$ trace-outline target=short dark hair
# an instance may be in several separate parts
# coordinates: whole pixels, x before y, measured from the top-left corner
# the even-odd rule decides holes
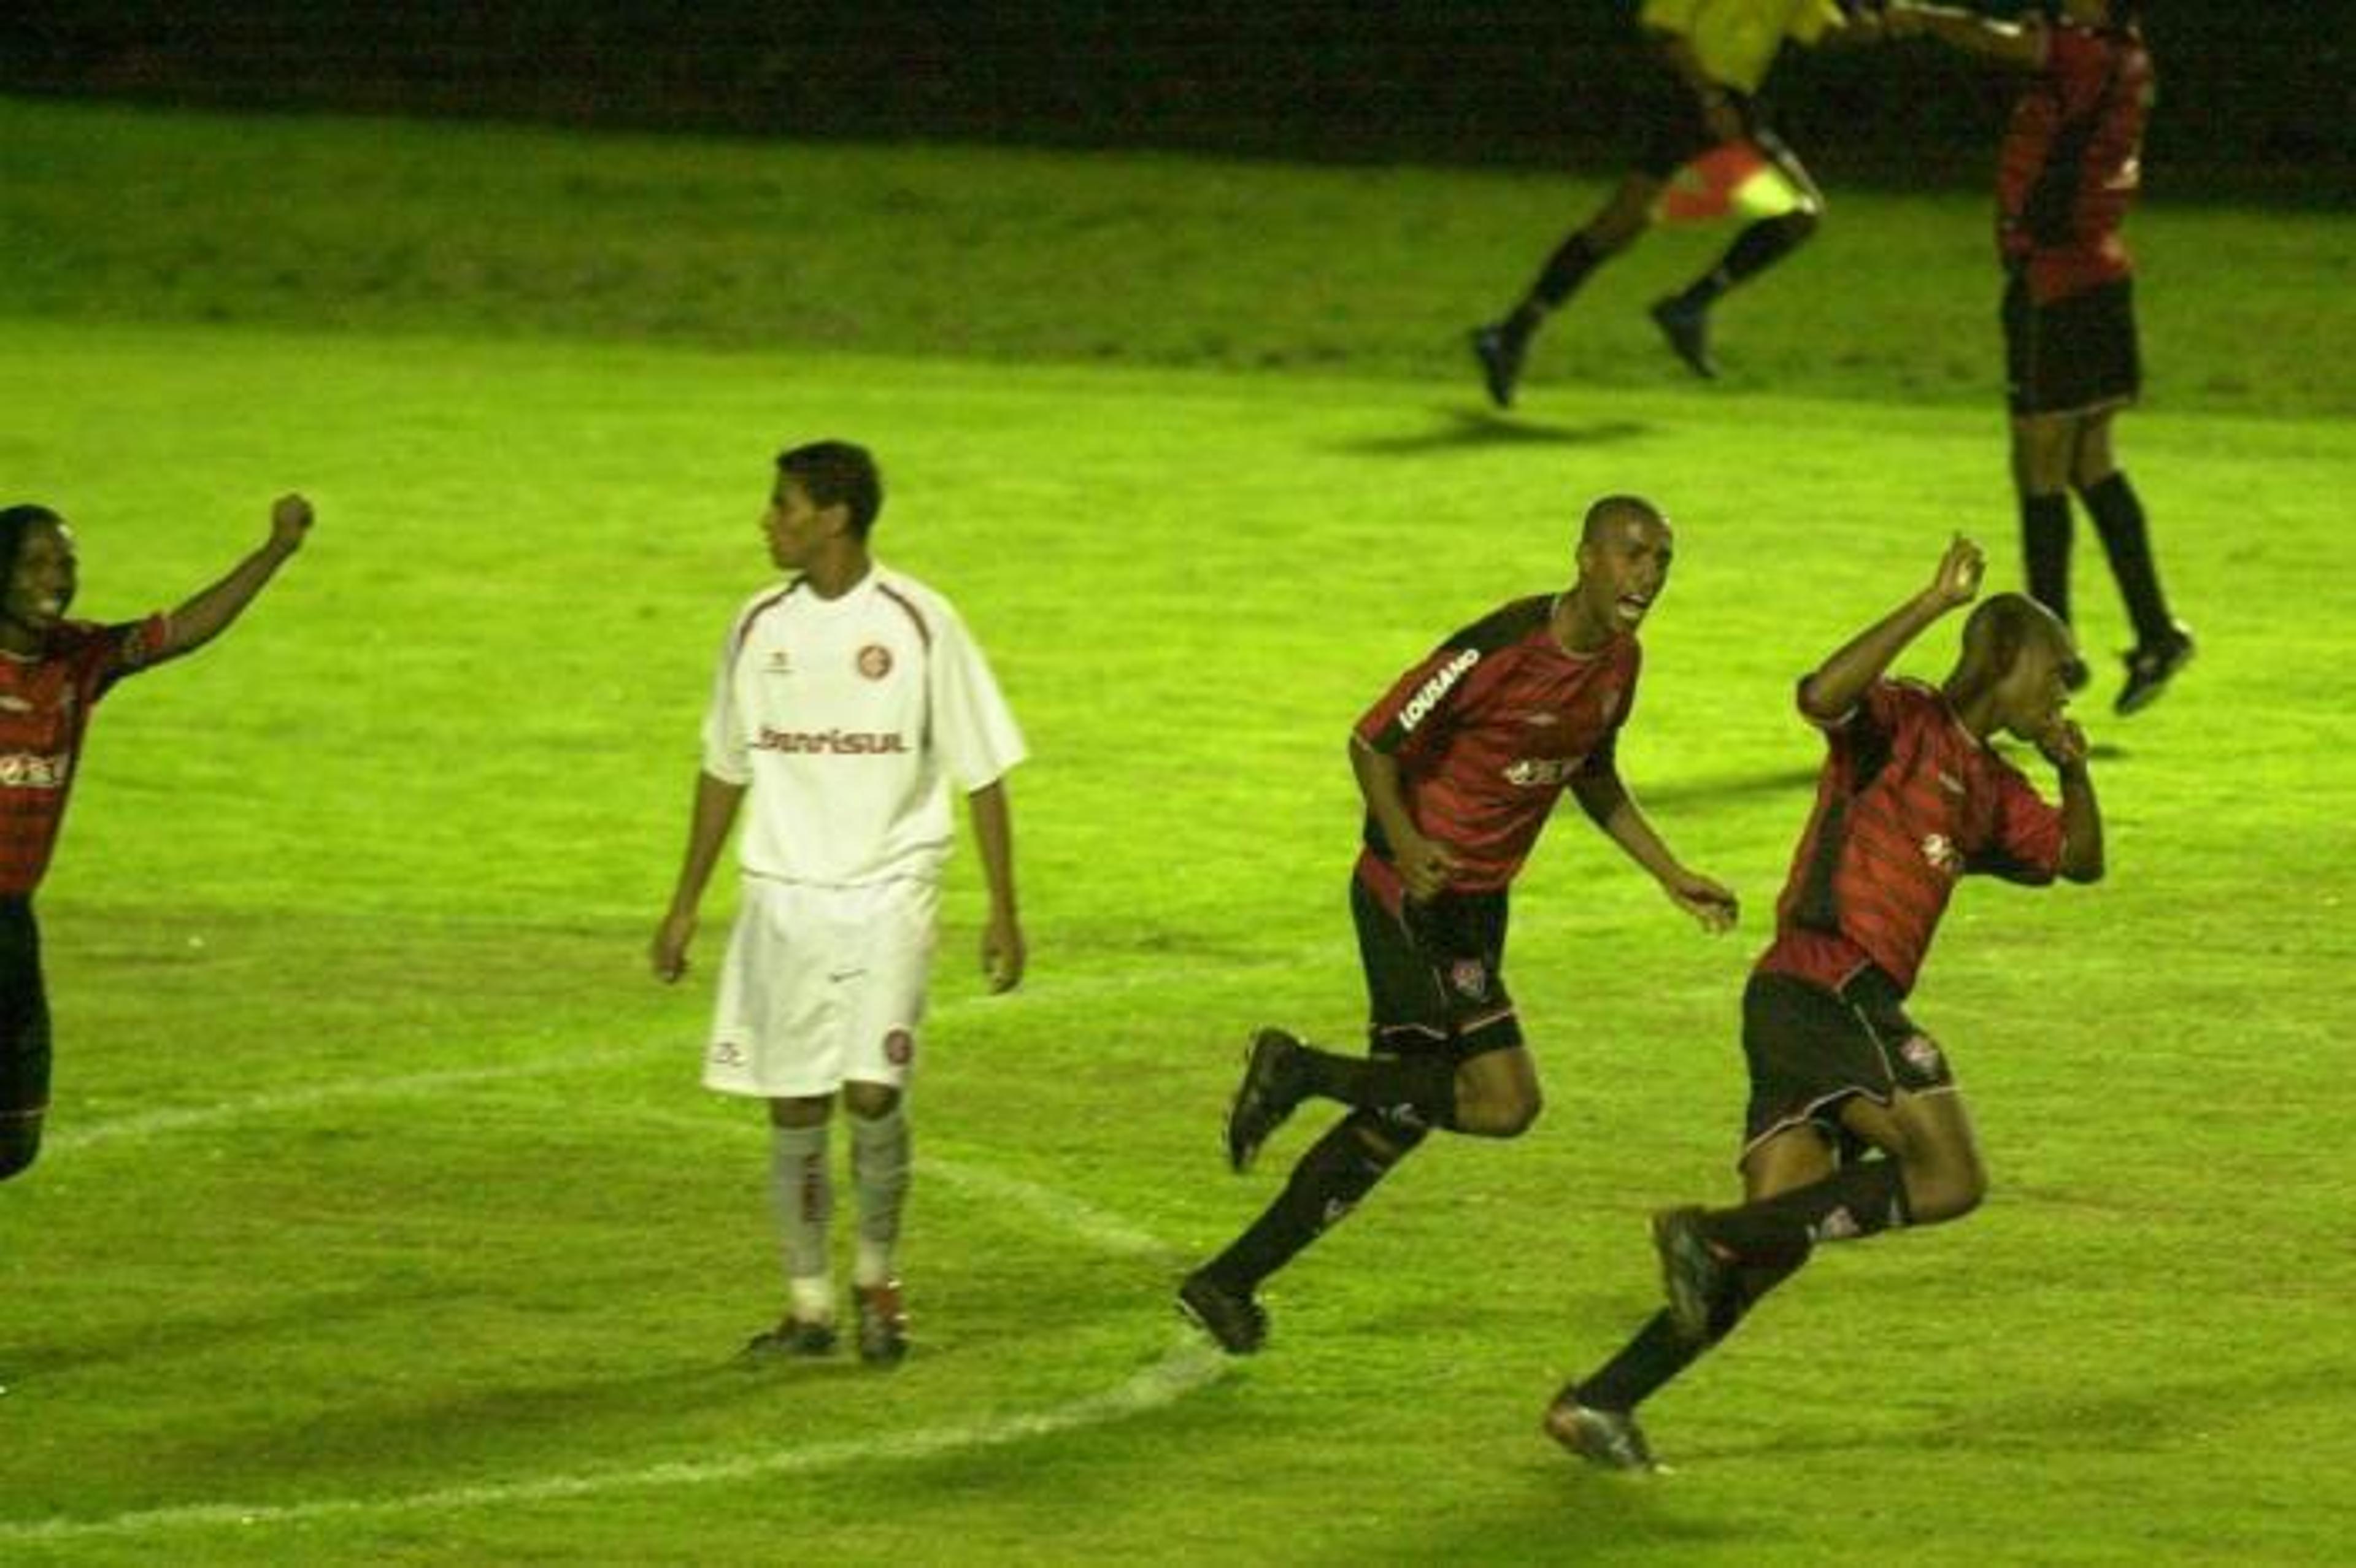
[[[821,507],[842,504],[848,507],[850,530],[855,539],[865,540],[881,509],[884,498],[881,475],[872,454],[864,447],[841,440],[826,440],[790,448],[779,453],[776,463],[780,472],[797,482],[814,504]]]
[[[64,519],[51,508],[36,504],[27,503],[0,508],[0,583],[5,583],[13,574],[25,536],[34,526],[63,524]]]
[[[1594,540],[1614,521],[1628,517],[1650,526],[1667,527],[1668,520],[1655,504],[1642,497],[1624,493],[1601,496],[1590,506],[1583,517],[1580,539],[1582,544]]]

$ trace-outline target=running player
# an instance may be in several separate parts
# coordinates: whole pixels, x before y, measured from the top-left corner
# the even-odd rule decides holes
[[[1546,1430],[1575,1453],[1609,1468],[1655,1468],[1633,1409],[1733,1328],[1752,1304],[1806,1262],[1814,1244],[1955,1219],[1977,1206],[1987,1183],[1969,1119],[1945,1053],[1901,1008],[1959,879],[1978,871],[2029,884],[2099,880],[2104,865],[2102,827],[2080,729],[2065,718],[2065,667],[2075,652],[2066,626],[2021,594],[1994,595],[1967,619],[1960,659],[1941,688],[1883,676],[1893,658],[1932,624],[1976,596],[1984,567],[1979,548],[1959,537],[1946,551],[1930,585],[1836,652],[1798,687],[1799,710],[1828,737],[1816,802],[1778,905],[1775,940],[1757,964],[1743,997],[1743,1045],[1751,1077],[1740,1207],[1665,1211],[1654,1222],[1670,1301],[1609,1364],[1563,1390],[1545,1415]],[[2058,808],[1987,744],[1999,731],[2032,741],[2059,773]]]
[[[1793,208],[1741,229],[1720,261],[1680,293],[1655,303],[1650,312],[1674,350],[1696,374],[1711,379],[1719,370],[1708,344],[1708,310],[1726,292],[1778,262],[1814,235],[1825,209],[1824,197],[1797,156],[1767,123],[1757,95],[1787,37],[1809,46],[1845,30],[1862,39],[1879,36],[1871,10],[1834,0],[1644,0],[1638,19],[1654,60],[1634,78],[1641,98],[1635,117],[1646,138],[1620,185],[1600,210],[1556,249],[1521,301],[1499,321],[1474,329],[1470,339],[1488,392],[1498,407],[1511,406],[1529,345],[1551,313],[1562,307],[1595,269],[1633,244],[1653,224],[1656,200],[1677,168],[1715,147],[1747,143],[1778,169],[1794,192]]]
[[[290,494],[273,504],[267,541],[220,580],[171,612],[128,623],[102,624],[66,618],[79,587],[75,536],[63,517],[45,506],[17,505],[0,510],[0,1180],[20,1173],[37,1160],[48,1099],[52,1041],[33,900],[51,859],[93,709],[119,680],[194,650],[231,625],[284,562],[300,548],[314,519],[309,502]]]
[[[946,598],[873,560],[867,542],[884,497],[871,454],[850,443],[821,442],[782,453],[763,524],[773,561],[792,578],[756,595],[731,623],[707,715],[689,841],[672,901],[651,943],[653,970],[667,983],[684,975],[701,895],[748,792],[753,808],[742,844],[741,906],[722,973],[703,1082],[715,1091],[766,1099],[772,1127],[772,1180],[790,1299],[783,1322],[747,1345],[747,1360],[829,1354],[836,1343],[829,1232],[833,1192],[828,1147],[831,1105],[839,1095],[848,1112],[859,1222],[853,1277],[860,1355],[871,1364],[894,1364],[906,1353],[906,1317],[893,1260],[912,1168],[905,1095],[915,1061],[935,935],[939,877],[955,838],[948,781],[965,792],[990,894],[981,955],[993,991],[1012,989],[1023,975],[1026,950],[1016,906],[1006,773],[1026,756],[1022,738],[980,650]]]
[[[1566,787],[1605,836],[1658,880],[1670,900],[1715,932],[1734,923],[1735,895],[1677,862],[1623,785],[1614,763],[1616,738],[1633,708],[1641,654],[1635,634],[1666,583],[1674,544],[1669,522],[1649,502],[1625,496],[1601,498],[1587,512],[1577,553],[1578,578],[1566,592],[1511,603],[1452,636],[1399,678],[1355,724],[1348,752],[1368,812],[1350,894],[1370,1003],[1369,1057],[1328,1053],[1272,1028],[1256,1035],[1226,1129],[1229,1164],[1239,1172],[1304,1098],[1327,1097],[1352,1108],[1298,1163],[1283,1192],[1232,1245],[1182,1283],[1180,1307],[1231,1354],[1258,1349],[1268,1328],[1255,1288],[1351,1209],[1433,1128],[1504,1139],[1526,1131],[1541,1109],[1538,1079],[1502,973],[1508,890]]]
[[[2140,185],[2140,151],[2155,85],[2135,0],[2047,0],[2051,18],[2033,12],[2018,22],[1997,22],[1969,11],[1895,0],[1887,12],[1892,36],[1925,35],[2019,72],[2025,82],[2012,111],[1997,171],[1998,244],[2008,280],[2002,310],[2015,479],[2029,594],[2068,622],[2072,487],[2093,519],[2137,638],[2115,709],[2129,715],[2154,701],[2195,653],[2191,632],[2171,615],[2158,580],[2139,496],[2114,456],[2111,421],[2139,395],[2138,342],[2133,307],[2133,263],[2120,230]]]

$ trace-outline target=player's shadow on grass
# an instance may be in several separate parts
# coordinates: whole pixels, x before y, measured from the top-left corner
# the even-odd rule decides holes
[[[1333,443],[1337,450],[1370,456],[1420,456],[1451,450],[1490,447],[1609,444],[1649,434],[1652,427],[1635,420],[1605,420],[1579,424],[1557,424],[1505,415],[1492,410],[1444,407],[1433,410],[1438,421],[1433,428],[1419,432],[1364,438]]]

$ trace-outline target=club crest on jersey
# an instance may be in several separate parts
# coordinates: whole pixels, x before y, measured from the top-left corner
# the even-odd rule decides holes
[[[1478,958],[1462,958],[1452,962],[1449,970],[1449,980],[1451,987],[1465,997],[1477,1000],[1485,997],[1488,990],[1488,975],[1486,965]]]
[[[881,644],[869,644],[861,649],[856,657],[856,667],[860,674],[871,680],[881,680],[892,670],[894,663],[890,650]]]
[[[1940,871],[1952,875],[1961,875],[1965,865],[1964,857],[1948,837],[1943,834],[1933,833],[1923,837],[1921,848],[1926,862]]]

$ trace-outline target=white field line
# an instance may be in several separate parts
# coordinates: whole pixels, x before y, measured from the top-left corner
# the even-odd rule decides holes
[[[0,1522],[0,1542],[43,1543],[224,1526],[249,1528],[359,1517],[430,1514],[749,1478],[803,1475],[841,1467],[987,1448],[1116,1421],[1169,1404],[1225,1374],[1226,1359],[1188,1336],[1154,1362],[1111,1389],[1035,1412],[835,1443],[798,1445],[723,1461],[677,1461],[638,1467],[534,1477],[380,1498],[326,1499],[290,1504],[199,1503],[136,1510],[100,1518]],[[50,1140],[51,1152],[69,1152],[115,1142],[132,1143],[276,1113],[371,1097],[429,1094],[481,1083],[592,1070],[644,1059],[669,1043],[619,1051],[586,1051],[482,1067],[335,1083],[196,1106],[139,1114],[69,1129]],[[1168,1255],[1170,1244],[1073,1195],[958,1159],[919,1154],[924,1171],[956,1186],[1023,1210],[1105,1252],[1131,1256]]]
[[[648,1061],[669,1051],[679,1055],[684,1082],[691,1083],[700,1066],[703,1014],[673,1033],[635,1047],[571,1052],[470,1068],[457,1068],[391,1077],[338,1080],[198,1105],[172,1107],[80,1124],[52,1106],[43,1141],[46,1157],[99,1146],[202,1129],[281,1112],[307,1110],[347,1100],[424,1094],[477,1084],[605,1069]],[[1042,1004],[1165,987],[1174,983],[1168,972],[1122,972],[1001,997],[965,996],[929,1008],[927,1026],[991,1008],[1021,1008],[1035,997]],[[1255,962],[1255,967],[1306,962],[1320,949]],[[1140,1250],[1117,1244],[1113,1250]]]
[[[379,1498],[327,1499],[281,1505],[205,1503],[138,1510],[91,1520],[59,1519],[0,1525],[0,1542],[46,1543],[227,1526],[241,1529],[303,1524],[349,1518],[416,1516],[583,1499],[626,1492],[803,1475],[854,1465],[911,1460],[1004,1445],[1125,1419],[1165,1406],[1223,1376],[1227,1363],[1218,1352],[1190,1339],[1111,1389],[1035,1412],[980,1422],[948,1424],[859,1440],[797,1445],[725,1460],[669,1462],[634,1468],[551,1475]]]

